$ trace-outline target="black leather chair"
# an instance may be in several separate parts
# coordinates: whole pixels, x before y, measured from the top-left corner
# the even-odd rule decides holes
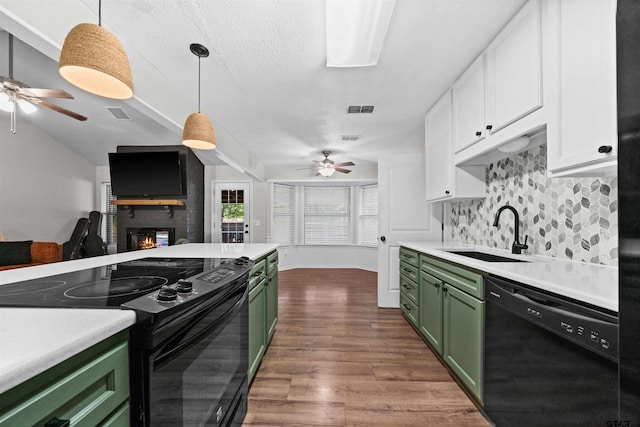
[[[88,233],[90,222],[88,218],[80,218],[77,222],[69,241],[63,243],[63,261],[77,259],[83,257],[82,250],[82,245]]]
[[[81,252],[83,257],[93,257],[107,254],[107,246],[99,234],[101,224],[102,214],[96,210],[89,213],[89,223],[90,221],[88,232],[82,244]]]

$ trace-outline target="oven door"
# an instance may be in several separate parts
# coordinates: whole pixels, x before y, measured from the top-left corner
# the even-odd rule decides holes
[[[139,343],[151,343],[152,350],[138,349],[136,359],[141,372],[133,373],[140,380],[139,387],[134,384],[137,380],[132,380],[132,425],[149,426],[220,426],[241,425],[246,413],[247,398],[248,338],[248,288],[246,282],[227,293],[167,321],[160,322],[150,331],[139,337]],[[136,342],[132,337],[134,348]]]

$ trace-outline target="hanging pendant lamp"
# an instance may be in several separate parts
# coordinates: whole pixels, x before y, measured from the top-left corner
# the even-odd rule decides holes
[[[72,84],[88,92],[101,96],[114,99],[128,99],[132,97],[134,89],[129,61],[124,49],[116,37],[101,26],[101,1],[99,1],[99,21],[98,25],[87,23],[78,24],[66,36],[61,52],[59,62],[59,72],[61,76]]]
[[[185,122],[182,135],[182,143],[190,148],[208,150],[216,148],[216,144],[214,132],[211,122],[206,115],[200,112],[200,81],[201,77],[200,66],[200,62],[201,58],[210,56],[207,48],[199,44],[191,44],[190,47],[191,52],[198,57],[198,112],[190,114]]]

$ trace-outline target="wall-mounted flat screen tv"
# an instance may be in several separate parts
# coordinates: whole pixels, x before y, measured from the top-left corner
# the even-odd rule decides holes
[[[158,196],[177,196],[183,194],[182,186],[180,158],[179,152],[175,151],[165,152],[125,152],[109,153],[109,161],[111,180],[111,188],[113,196],[143,196],[147,197]]]

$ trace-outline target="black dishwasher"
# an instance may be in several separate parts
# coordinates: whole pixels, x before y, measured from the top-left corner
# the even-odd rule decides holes
[[[490,276],[485,279],[485,294],[484,411],[488,419],[499,427],[522,426],[606,426],[618,419],[618,321],[616,313],[573,300],[567,299],[500,278]]]

